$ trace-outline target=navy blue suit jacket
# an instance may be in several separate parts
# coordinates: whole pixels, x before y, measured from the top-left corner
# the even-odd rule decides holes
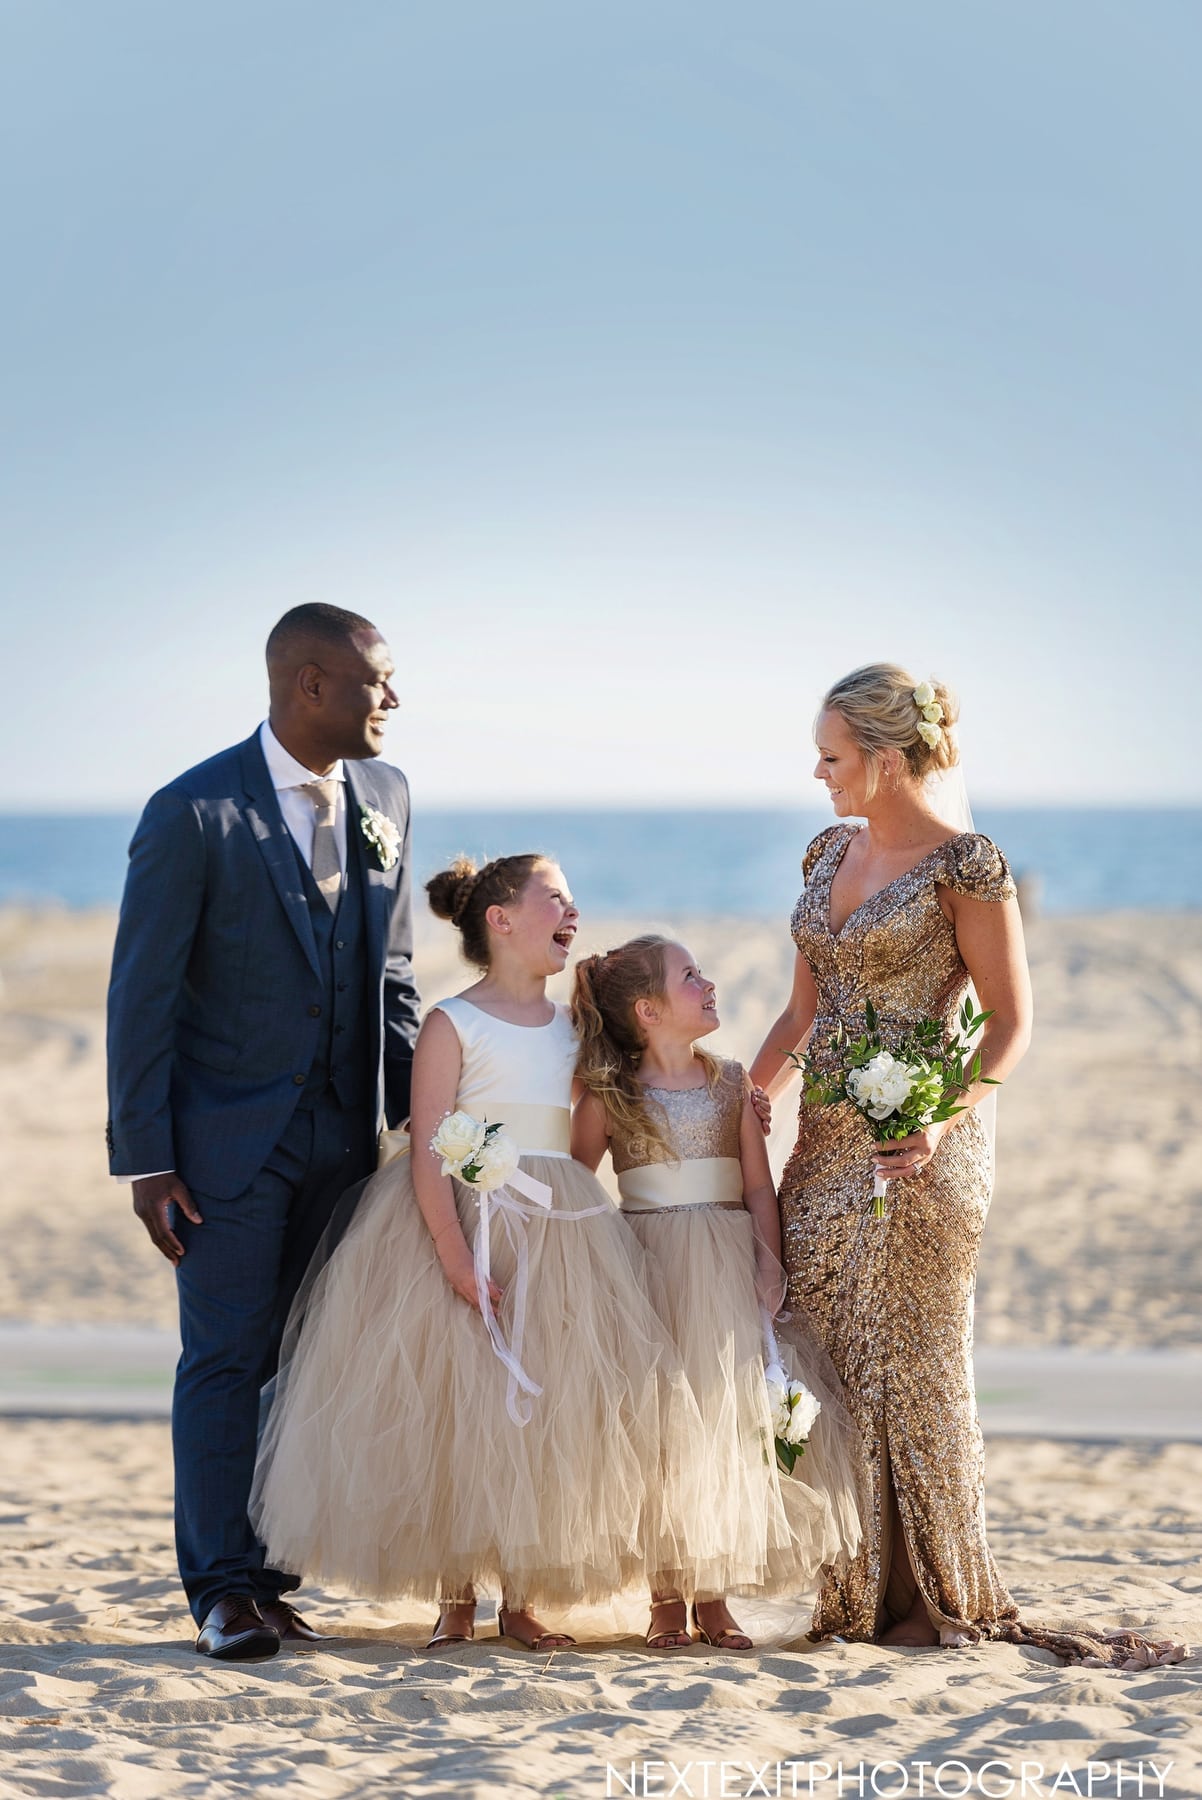
[[[108,1038],[110,1167],[115,1176],[174,1170],[199,1191],[228,1199],[248,1187],[285,1131],[318,1047],[321,970],[300,868],[256,734],[177,778],[150,798],[132,840],[109,991]],[[347,761],[347,854],[359,858],[365,911],[370,1065],[378,1071],[377,1113],[391,1126],[406,1118],[419,1003],[413,975],[409,793],[401,771],[377,761]],[[388,816],[402,833],[399,861],[386,872],[360,829],[363,803]]]

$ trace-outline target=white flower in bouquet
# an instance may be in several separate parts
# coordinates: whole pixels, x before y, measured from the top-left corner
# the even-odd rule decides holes
[[[785,1473],[792,1473],[798,1457],[803,1454],[811,1431],[820,1411],[820,1402],[803,1383],[789,1380],[783,1367],[777,1362],[772,1362],[765,1372],[777,1462]]]
[[[464,1164],[470,1164],[485,1143],[487,1127],[462,1110],[449,1114],[441,1121],[431,1141],[431,1150],[442,1158],[441,1175],[459,1175]]]
[[[788,1414],[784,1431],[780,1433],[787,1445],[795,1448],[803,1446],[807,1441],[821,1409],[820,1403],[815,1395],[800,1382],[791,1382],[787,1391]]]
[[[913,1075],[907,1064],[887,1050],[881,1050],[864,1066],[850,1072],[847,1078],[847,1087],[853,1098],[873,1119],[883,1119],[893,1112],[909,1097],[913,1084]]]
[[[491,1191],[506,1185],[519,1168],[520,1152],[514,1140],[498,1129],[489,1135],[473,1159],[469,1179],[472,1185],[484,1191]]]

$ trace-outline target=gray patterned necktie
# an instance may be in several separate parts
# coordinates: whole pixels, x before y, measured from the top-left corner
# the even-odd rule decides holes
[[[332,913],[338,907],[342,883],[342,872],[335,829],[336,803],[340,783],[333,779],[323,779],[301,784],[301,788],[313,801],[317,813],[310,865],[313,877]]]

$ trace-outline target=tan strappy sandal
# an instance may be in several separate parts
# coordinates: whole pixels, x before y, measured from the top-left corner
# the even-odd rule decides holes
[[[736,1626],[725,1627],[712,1636],[704,1630],[699,1621],[696,1602],[691,1607],[691,1619],[697,1641],[705,1645],[726,1651],[749,1651],[755,1648],[754,1642],[749,1636]]]
[[[469,1603],[463,1602],[440,1602],[440,1612],[436,1624],[434,1634],[424,1647],[427,1652],[444,1647],[474,1641],[474,1622],[466,1632],[444,1632],[439,1629],[448,1611],[460,1609]]]
[[[651,1602],[652,1623],[645,1638],[645,1644],[651,1650],[667,1652],[689,1648],[692,1642],[687,1629],[687,1606],[683,1599],[677,1598]],[[680,1608],[681,1620],[679,1626],[657,1630],[653,1629],[656,1611],[669,1607]]]
[[[506,1629],[505,1621],[514,1615],[506,1608],[498,1608],[498,1637],[509,1640],[521,1647],[535,1652],[575,1647],[577,1641],[570,1634],[554,1631],[545,1631],[530,1639]]]

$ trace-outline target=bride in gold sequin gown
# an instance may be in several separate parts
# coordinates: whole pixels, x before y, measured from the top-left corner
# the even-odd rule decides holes
[[[1125,1632],[1105,1639],[1088,1628],[1064,1633],[1021,1623],[986,1539],[983,1445],[974,1398],[972,1313],[976,1263],[992,1187],[992,1154],[976,1106],[993,1090],[978,1083],[959,1118],[891,1144],[877,1145],[865,1120],[850,1104],[802,1106],[798,1140],[780,1183],[783,1247],[791,1301],[810,1315],[842,1381],[873,1466],[875,1493],[860,1552],[848,1569],[830,1572],[815,1610],[815,1633],[898,1644],[957,1644],[993,1636],[1042,1645],[1072,1659],[1139,1666],[1175,1651]],[[868,824],[836,823],[811,842],[804,859],[805,888],[791,920],[798,952],[792,996],[752,1065],[752,1079],[767,1085],[782,1073],[784,1050],[807,1040],[821,1062],[838,1027],[859,1036],[870,1001],[887,1042],[930,1016],[952,1025],[971,978],[982,1007],[994,1010],[982,1042],[983,1073],[1003,1081],[1028,1045],[1031,1002],[1016,890],[1002,852],[983,835],[949,831],[931,808],[929,777],[955,764],[955,700],[943,687],[921,687],[895,665],[869,665],[833,687],[817,720],[818,768],[838,815]],[[884,1221],[874,1218],[871,1197],[875,1171],[890,1176]]]

